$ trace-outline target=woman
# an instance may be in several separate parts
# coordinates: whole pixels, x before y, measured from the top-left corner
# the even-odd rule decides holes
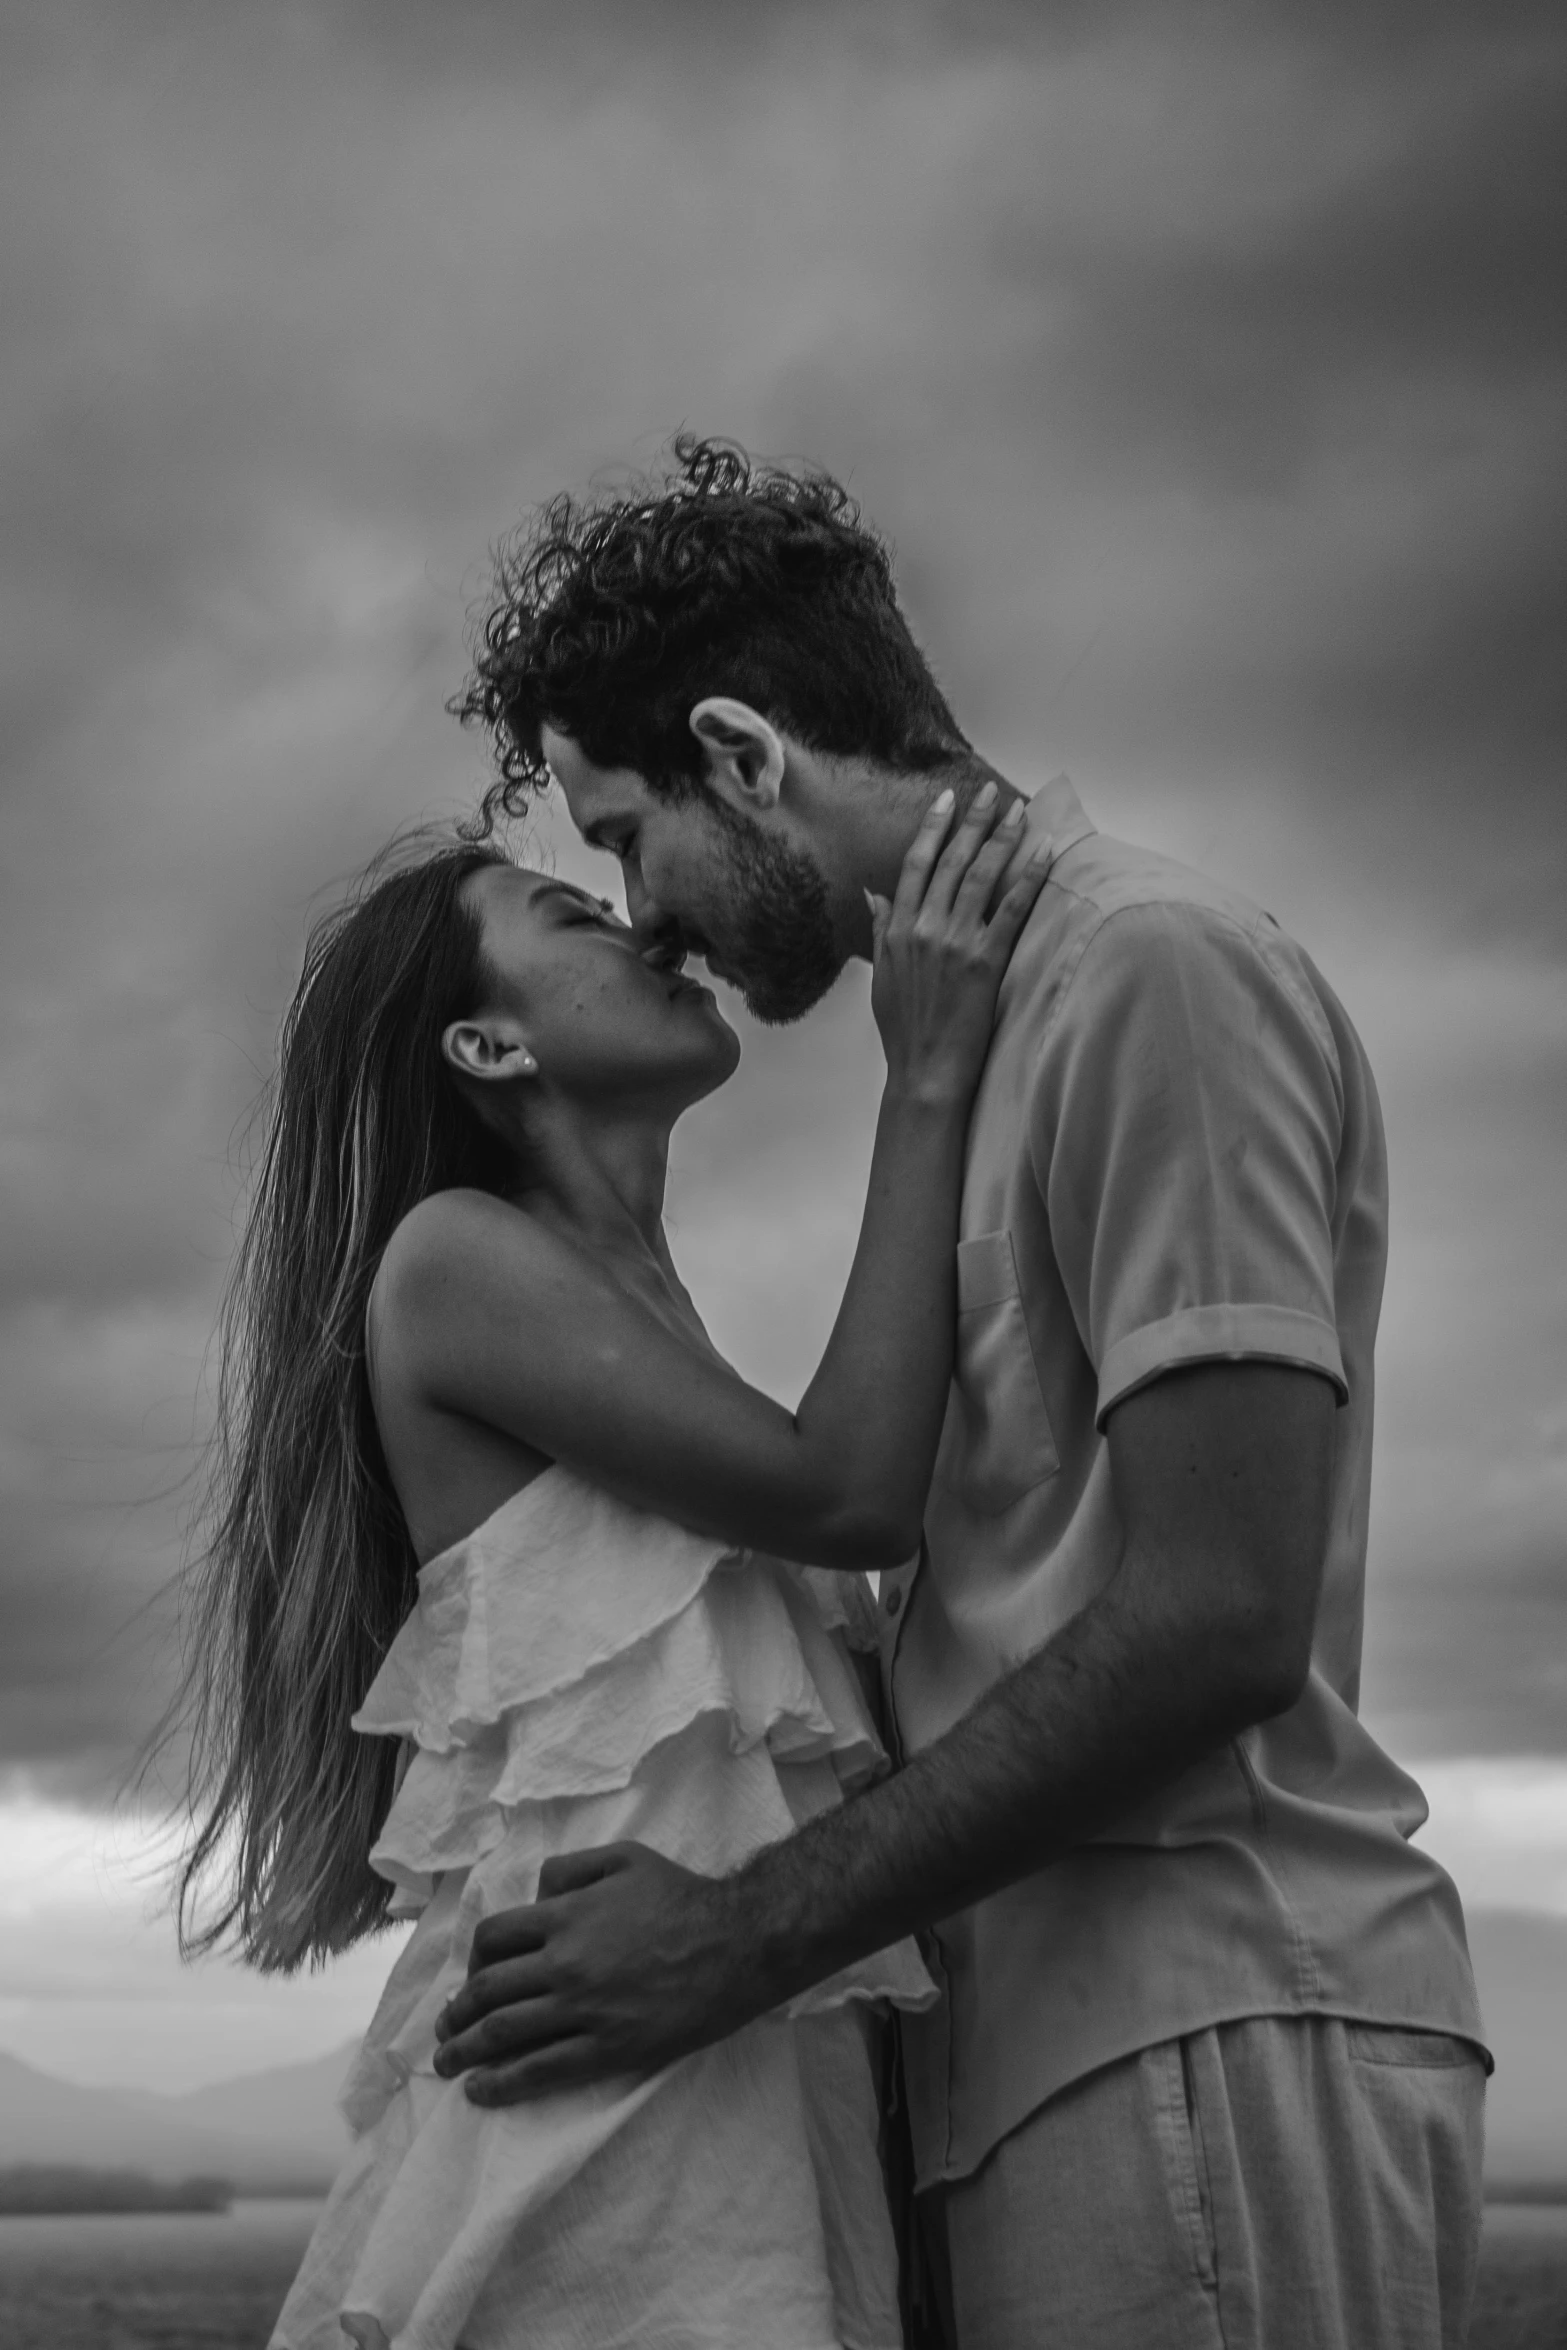
[[[950,1377],[953,1252],[964,1132],[1004,967],[1044,871],[1005,878],[1021,829],[984,795],[950,838],[952,793],[933,804],[890,905],[875,901],[873,1004],[888,1064],[861,1240],[829,1348],[797,1412],[749,1388],[716,1355],[672,1264],[661,1221],[669,1136],[677,1116],[728,1078],[740,1050],[712,997],[581,892],[466,844],[381,873],[315,933],[283,1035],[275,1111],[225,1316],[223,1406],[193,1670],[200,1828],[182,1879],[182,1913],[215,1872],[224,1895],[198,1946],[234,1931],[253,1964],[283,1971],[344,1948],[394,1913],[419,1915],[344,2091],[357,2137],[273,2337],[293,2350],[353,2339],[381,2346],[752,2344],[756,2350],[894,2350],[898,2321],[864,2021],[869,2001],[923,2004],[933,1993],[912,1945],[879,1954],[774,2016],[652,2077],[486,2111],[433,2071],[435,2017],[461,1982],[475,1925],[488,1911],[531,1899],[549,1853],[630,1836],[719,1874],[885,1767],[838,1634],[865,1606],[861,1567],[895,1563],[915,1548]]]

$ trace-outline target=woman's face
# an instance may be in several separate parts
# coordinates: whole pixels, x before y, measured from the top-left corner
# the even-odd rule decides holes
[[[585,1102],[597,1098],[624,1107],[641,1098],[650,1108],[679,1110],[714,1090],[731,1074],[741,1056],[738,1038],[718,1011],[713,992],[639,947],[630,928],[609,907],[571,884],[499,863],[479,870],[463,884],[463,898],[481,917],[484,957],[497,982],[494,1008],[516,1024],[537,1066],[540,1085]]]

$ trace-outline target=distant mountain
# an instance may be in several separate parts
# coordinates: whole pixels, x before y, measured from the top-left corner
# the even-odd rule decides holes
[[[1509,2186],[1567,2185],[1567,1918],[1535,1913],[1475,1910],[1468,1917],[1469,1936],[1487,2035],[1497,2065],[1487,2095],[1487,2181],[1492,2194]]]
[[[202,2128],[242,2131],[245,2136],[310,2149],[334,2174],[350,2144],[350,2133],[337,2107],[337,2099],[358,2043],[352,2040],[318,2059],[235,2078],[166,2100],[169,2105]]]
[[[228,2178],[240,2192],[317,2191],[329,2184],[351,2140],[334,2101],[353,2051],[352,2044],[311,2063],[250,2075],[174,2098],[136,2090],[91,2089],[56,2079],[0,2052],[0,2165],[68,2163],[101,2168],[130,2167],[162,2181],[202,2174]]]

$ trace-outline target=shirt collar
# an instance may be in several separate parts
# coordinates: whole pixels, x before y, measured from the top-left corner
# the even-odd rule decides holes
[[[1055,859],[1098,830],[1087,817],[1068,777],[1063,773],[1042,786],[1029,802],[1024,827],[1024,839],[1030,842],[1048,841]]]

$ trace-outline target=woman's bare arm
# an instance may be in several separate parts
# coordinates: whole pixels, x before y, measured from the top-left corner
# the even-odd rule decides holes
[[[500,1429],[626,1499],[724,1539],[816,1562],[859,1566],[896,1563],[914,1549],[947,1397],[954,1323],[954,1249],[968,1108],[989,1041],[1000,978],[1044,875],[1039,861],[988,910],[1018,835],[971,816],[943,849],[947,812],[928,817],[910,852],[893,906],[878,912],[873,1003],[889,1059],[862,1230],[844,1299],[823,1359],[797,1411],[787,1410],[672,1332],[575,1244],[499,1200],[468,1191],[427,1200],[397,1235],[384,1268],[380,1319],[401,1378],[413,1379],[423,1402]]]

